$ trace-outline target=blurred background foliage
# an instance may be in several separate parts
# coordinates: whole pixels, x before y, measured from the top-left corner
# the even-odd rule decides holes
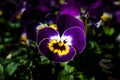
[[[0,80],[120,80],[120,35],[120,23],[113,24],[115,20],[111,20],[108,25],[108,23],[105,25],[101,25],[100,28],[92,27],[93,26],[88,27],[87,36],[86,34],[87,42],[86,47],[82,54],[77,55],[73,60],[69,62],[59,63],[55,63],[50,61],[43,56],[39,53],[37,48],[34,44],[36,43],[32,42],[31,41],[31,45],[28,46],[20,44],[20,37],[21,33],[20,20],[15,21],[15,22],[10,20],[13,15],[16,11],[18,6],[19,1],[11,0],[12,1],[6,0],[4,0],[6,4],[2,4],[2,1],[0,1],[0,51]]]

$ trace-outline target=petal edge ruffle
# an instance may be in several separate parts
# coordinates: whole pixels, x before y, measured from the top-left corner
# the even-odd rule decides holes
[[[84,26],[83,22],[72,16],[68,14],[63,14],[59,16],[58,17],[56,21],[58,28],[58,30],[61,36],[63,32],[67,29],[75,26],[79,26],[80,28],[84,30]]]
[[[46,27],[42,29],[37,32],[37,43],[39,43],[42,39],[47,38],[49,38],[53,36],[59,36],[59,33],[53,29],[49,27]]]
[[[64,32],[62,36],[70,36],[72,39],[71,43],[74,48],[76,49],[77,53],[81,53],[84,49],[86,45],[86,39],[84,31],[80,28],[76,26],[77,27],[73,27],[68,29]]]

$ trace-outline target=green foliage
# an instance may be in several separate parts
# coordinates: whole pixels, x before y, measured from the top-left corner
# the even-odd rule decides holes
[[[40,60],[39,64],[50,64],[50,60],[49,60],[44,56],[40,56],[41,62]]]
[[[64,67],[65,71],[69,73],[73,72],[74,71],[74,67],[72,67],[68,65]]]
[[[0,63],[0,74],[3,74],[4,70],[3,64],[2,66]]]
[[[58,75],[58,80],[74,80],[74,76],[67,71],[65,70],[61,70]]]
[[[87,80],[86,76],[81,72],[80,71],[78,78],[81,80]]]
[[[8,75],[12,75],[16,70],[18,66],[18,64],[14,62],[11,62],[11,63],[7,65],[5,69]]]
[[[115,29],[113,28],[107,27],[103,27],[103,30],[106,35],[110,36],[114,34],[115,33]]]

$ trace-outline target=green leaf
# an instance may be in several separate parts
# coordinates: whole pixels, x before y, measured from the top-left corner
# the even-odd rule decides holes
[[[4,68],[0,63],[0,74],[2,74],[4,70]]]
[[[6,68],[6,72],[10,75],[12,75],[16,70],[18,66],[18,64],[14,62],[13,62],[9,64],[8,64]]]
[[[58,80],[74,80],[74,76],[72,75],[65,75],[61,77],[60,76]]]
[[[63,62],[59,64],[63,67],[67,65],[69,63],[67,62]]]
[[[74,67],[68,66],[70,65],[67,65],[64,67],[67,72],[70,73],[74,71]]]
[[[101,47],[105,48],[110,49],[114,48],[114,44],[112,43],[107,43]]]
[[[0,23],[4,23],[5,22],[4,18],[0,18]]]
[[[108,27],[104,27],[103,30],[105,34],[110,36],[114,34],[115,33],[115,29],[113,28]]]
[[[115,29],[114,28],[110,28],[109,33],[109,35],[113,35],[115,33]]]
[[[5,78],[3,74],[0,75],[0,80],[5,80]]]
[[[85,76],[81,71],[78,77],[80,80],[88,80],[86,76]]]
[[[93,77],[89,80],[95,80],[95,77]]]
[[[49,64],[50,63],[50,59],[49,61],[45,56],[40,56],[41,62],[40,60],[39,64]]]
[[[103,67],[101,71],[105,73],[111,73],[108,69],[104,68]]]
[[[4,47],[4,45],[0,45],[0,49],[1,51]]]
[[[1,64],[6,65],[10,63],[12,61],[8,59],[2,59]]]
[[[8,22],[8,26],[10,26],[12,28],[19,28],[20,27],[20,23],[16,23]]]
[[[70,74],[64,70],[63,70],[59,73],[58,78],[58,80],[74,80],[74,76],[71,74]]]
[[[90,47],[89,49],[94,49],[94,53],[99,54],[103,53],[102,52],[101,48],[99,44],[100,43],[98,43],[94,41],[89,41]]]
[[[89,41],[90,46],[90,50],[91,49],[95,47],[95,45],[93,41]]]
[[[27,60],[23,59],[20,59],[19,62],[20,65],[22,66],[27,64]]]
[[[107,58],[113,58],[113,55],[111,54],[105,54],[104,57]]]
[[[119,51],[118,56],[120,59],[120,53]]]

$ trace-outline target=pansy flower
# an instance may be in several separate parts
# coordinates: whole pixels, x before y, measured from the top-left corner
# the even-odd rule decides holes
[[[47,14],[52,12],[53,13],[58,9],[60,8],[56,6],[59,4],[55,1],[53,0],[25,0],[27,1],[22,1],[22,3],[24,3],[21,9],[22,9],[22,12],[20,23],[22,27],[23,31],[26,25],[27,24],[33,21],[38,21],[43,22],[45,17]],[[19,15],[16,17],[21,17]],[[17,11],[20,12],[21,10]]]
[[[50,60],[54,61],[55,62],[63,62],[68,61],[74,58],[74,57],[77,53],[81,53],[84,49],[86,44],[86,39],[84,31],[84,24],[79,20],[72,16],[68,14],[61,14],[63,15],[59,15],[56,19],[54,23],[55,24],[45,24],[38,22],[29,23],[31,24],[35,24],[33,25],[35,26],[31,25],[31,26],[28,24],[26,27],[27,38],[28,37],[30,39],[34,39],[35,41],[35,38],[38,45],[38,48],[41,54],[42,54]],[[35,37],[36,36],[31,36],[32,34],[30,29],[31,28],[37,31],[33,34],[37,36]]]

